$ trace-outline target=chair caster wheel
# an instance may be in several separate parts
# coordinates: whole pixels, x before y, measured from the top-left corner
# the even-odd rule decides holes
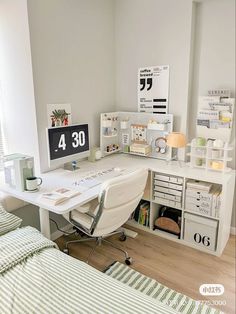
[[[66,248],[62,250],[64,251],[63,252],[68,255],[69,255],[69,250],[70,249]]]
[[[119,238],[119,240],[123,242],[124,240],[125,242],[127,238],[125,234],[122,234]]]
[[[131,257],[128,257],[125,261],[126,265],[131,265],[132,263],[133,262]]]

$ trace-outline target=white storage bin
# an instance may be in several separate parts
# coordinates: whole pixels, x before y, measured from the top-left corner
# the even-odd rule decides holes
[[[185,213],[184,214],[184,240],[191,243],[196,245],[212,251],[215,251],[217,242],[217,232],[218,222],[212,219],[208,218],[201,217],[196,215]]]
[[[167,194],[160,192],[154,191],[154,196],[161,197],[159,198],[164,198],[169,200],[173,200],[179,202],[181,202],[181,197],[179,196],[168,194]]]
[[[170,179],[171,178],[167,175],[165,175],[155,174],[154,177],[154,179],[162,180],[163,181],[167,181],[167,183]]]
[[[163,181],[158,180],[154,180],[154,184],[159,186],[173,188],[171,189],[182,190],[183,188],[183,186],[181,185],[171,183]]]
[[[212,201],[204,201],[203,199],[190,197],[186,196],[185,200],[186,204],[194,204],[208,209],[211,210],[212,206]],[[186,207],[187,209],[187,206]]]
[[[154,190],[156,191],[165,193],[174,195],[178,196],[182,196],[182,192],[180,191],[179,191],[172,189],[167,188],[158,186],[154,186]]]
[[[212,194],[202,191],[198,191],[194,189],[186,189],[186,197],[189,196],[187,197],[192,197],[196,198],[201,199],[204,201],[208,201],[211,202],[212,200]]]
[[[197,205],[192,203],[186,203],[185,205],[185,209],[191,211],[205,215],[212,216],[212,212],[211,208],[206,207]]]
[[[157,174],[154,175],[154,179],[163,181],[168,182],[179,184],[183,184],[183,178],[166,175],[160,174],[155,173]]]
[[[181,209],[181,203],[170,200],[163,198],[156,197],[154,198],[156,202],[162,205],[166,205],[167,206]]]

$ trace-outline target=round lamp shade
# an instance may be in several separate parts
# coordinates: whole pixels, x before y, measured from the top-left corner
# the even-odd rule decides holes
[[[178,148],[185,147],[186,145],[186,138],[184,134],[179,132],[174,132],[170,133],[167,137],[167,144],[169,147]]]

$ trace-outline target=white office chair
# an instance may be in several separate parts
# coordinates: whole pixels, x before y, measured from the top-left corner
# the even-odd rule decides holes
[[[126,241],[126,236],[124,230],[120,228],[129,218],[132,212],[135,210],[141,199],[145,188],[148,174],[148,170],[142,169],[126,174],[108,180],[102,184],[100,193],[98,198],[64,215],[65,218],[77,229],[81,231],[89,237],[67,242],[64,251],[65,253],[69,254],[68,245],[71,243],[95,240],[96,242],[88,257],[87,262],[97,247],[103,241],[108,244],[121,251],[125,254],[125,260],[126,264],[131,265],[132,261],[127,252],[116,246],[105,238],[115,234],[121,233],[120,241]]]

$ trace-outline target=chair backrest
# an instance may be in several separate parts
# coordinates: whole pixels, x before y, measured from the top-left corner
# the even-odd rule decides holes
[[[148,175],[148,170],[144,169],[140,169],[132,172],[106,181],[101,187],[101,191],[99,197],[100,204],[99,207],[101,214],[93,232],[93,236],[99,236],[111,233],[121,226],[127,221],[131,214],[135,209],[140,201],[143,195]]]

